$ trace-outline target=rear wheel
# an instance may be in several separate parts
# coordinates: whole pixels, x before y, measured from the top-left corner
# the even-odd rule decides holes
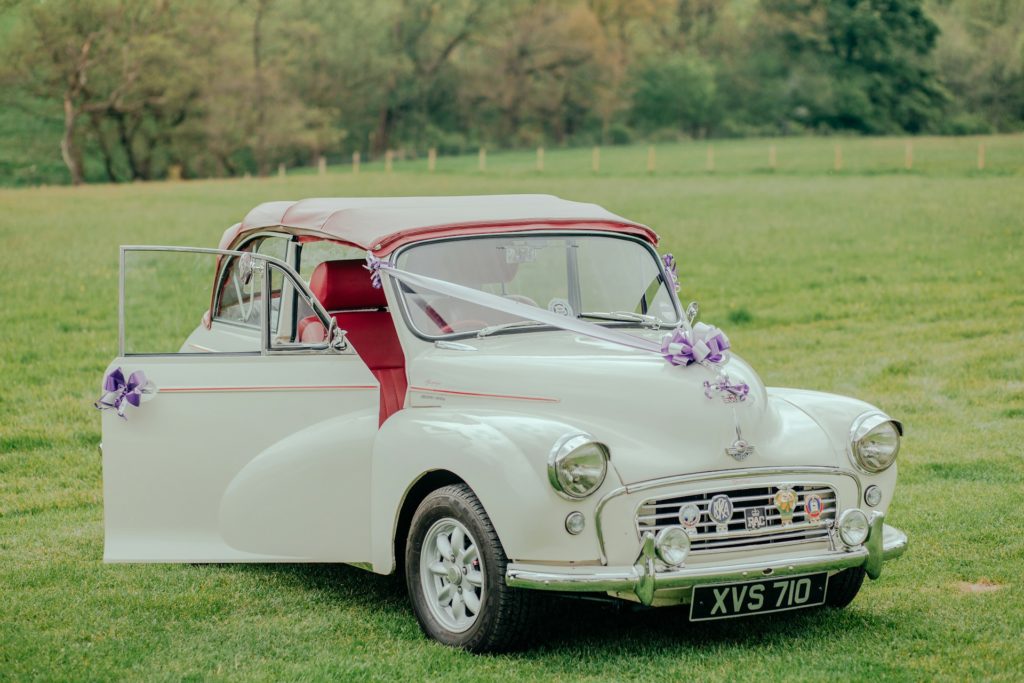
[[[504,581],[507,559],[487,514],[471,489],[463,483],[444,487],[429,494],[415,511],[406,545],[405,568],[407,587],[419,624],[426,635],[445,644],[475,652],[508,650],[521,645],[529,629],[537,597],[529,592],[508,587]]]
[[[829,578],[826,599],[826,605],[830,607],[840,609],[849,605],[859,592],[865,576],[865,570],[859,566],[841,571]]]

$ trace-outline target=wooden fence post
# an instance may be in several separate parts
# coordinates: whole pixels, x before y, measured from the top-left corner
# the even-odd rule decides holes
[[[392,150],[388,149],[385,153],[385,172],[390,174],[393,170],[393,160],[394,154]]]
[[[486,158],[486,147],[480,147],[478,157],[478,170],[481,172],[485,172],[487,163]]]
[[[653,145],[648,147],[647,153],[646,168],[647,172],[651,174],[655,173],[656,167],[656,155],[655,148]]]
[[[286,167],[284,163],[279,163],[278,170],[278,178],[282,179],[286,177]]]
[[[358,150],[352,153],[352,170],[353,174],[358,174],[360,170],[361,154]]]
[[[770,170],[775,171],[777,167],[776,147],[774,144],[769,147],[769,166]]]
[[[834,163],[833,168],[835,172],[841,172],[843,164],[843,160],[842,149],[841,144],[836,143],[834,147]]]
[[[326,160],[325,156],[320,155],[318,159],[318,175],[325,176],[327,171],[327,167]]]
[[[538,146],[536,153],[536,170],[543,173],[545,164],[545,152],[543,146]]]
[[[715,155],[713,145],[709,144],[707,148],[706,159],[706,170],[709,172],[714,172],[715,168]]]
[[[436,170],[437,149],[432,147],[428,151],[428,172],[432,173]]]
[[[592,172],[596,174],[600,171],[600,146],[595,146],[592,151],[592,157],[591,162]]]
[[[913,145],[912,141],[907,140],[905,144],[904,167],[907,170],[912,170],[913,166]]]
[[[986,150],[984,142],[979,142],[978,148],[977,167],[979,171],[983,171],[985,169],[986,157]]]

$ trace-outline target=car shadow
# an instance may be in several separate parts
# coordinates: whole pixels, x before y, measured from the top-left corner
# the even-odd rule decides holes
[[[689,606],[649,608],[623,601],[608,601],[541,593],[545,614],[538,622],[532,645],[518,652],[516,657],[530,659],[561,651],[600,648],[624,656],[649,653],[652,647],[699,648],[710,646],[752,648],[768,645],[805,644],[809,635],[867,629],[874,632],[887,632],[899,623],[899,614],[885,615],[858,610],[855,605],[843,610],[815,608],[718,621],[689,622]],[[363,607],[377,614],[386,613],[401,618],[414,619],[403,579],[396,575],[384,576],[342,564],[240,564],[224,566],[239,573],[272,575],[276,581],[319,593],[350,606]]]

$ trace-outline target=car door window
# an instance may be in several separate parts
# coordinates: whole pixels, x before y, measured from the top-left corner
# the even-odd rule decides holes
[[[149,248],[124,250],[122,269],[123,286],[121,297],[122,348],[124,355],[151,355],[224,352],[259,353],[261,348],[258,334],[246,333],[213,343],[200,338],[199,332],[204,331],[203,316],[209,305],[209,289],[221,257],[216,253]],[[232,264],[228,285],[233,297],[230,304],[231,316],[259,330],[263,315],[263,272],[256,259],[248,259],[258,266],[245,270],[238,259]]]

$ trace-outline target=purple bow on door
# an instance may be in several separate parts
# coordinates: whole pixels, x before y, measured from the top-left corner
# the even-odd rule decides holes
[[[151,398],[157,391],[157,387],[147,379],[144,372],[136,371],[130,374],[126,381],[122,369],[118,367],[107,374],[104,380],[103,390],[105,394],[93,405],[100,410],[115,410],[122,419],[127,419],[125,413],[127,403],[138,408],[142,402]]]

